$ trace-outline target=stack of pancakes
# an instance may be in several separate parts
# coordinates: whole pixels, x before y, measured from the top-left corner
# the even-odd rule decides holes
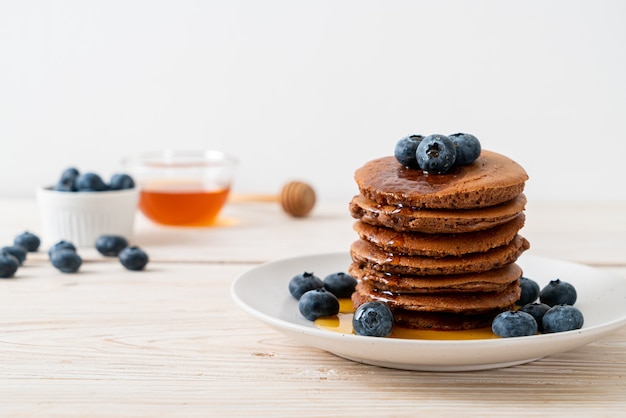
[[[360,238],[351,245],[352,262],[349,271],[359,282],[352,298],[355,308],[368,301],[384,301],[392,309],[396,324],[419,329],[461,330],[488,326],[498,313],[512,308],[520,295],[519,280],[523,272],[515,262],[522,253],[529,248],[529,242],[517,233],[524,226],[526,198],[522,192],[528,176],[522,167],[503,155],[483,150],[476,161],[468,165],[456,167],[444,174],[433,174],[403,166],[393,156],[380,158],[367,163],[354,173],[360,193],[350,201],[350,214],[357,220],[353,226]]]

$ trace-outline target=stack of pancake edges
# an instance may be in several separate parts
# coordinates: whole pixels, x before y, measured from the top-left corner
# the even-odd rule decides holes
[[[472,329],[489,326],[498,313],[513,308],[520,295],[519,281],[523,271],[516,263],[520,255],[530,247],[529,242],[518,233],[525,221],[524,211],[526,200],[523,191],[528,175],[521,166],[506,156],[483,150],[477,160],[468,165],[456,167],[444,174],[434,174],[403,166],[392,156],[371,160],[356,170],[354,178],[360,191],[350,202],[350,213],[355,220],[354,229],[360,237],[350,247],[352,262],[348,272],[359,281],[352,298],[355,309],[365,302],[378,301],[386,303],[393,311],[395,324],[416,329],[453,330]]]

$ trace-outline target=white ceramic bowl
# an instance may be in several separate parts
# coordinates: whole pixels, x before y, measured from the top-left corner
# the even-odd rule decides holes
[[[37,199],[41,216],[43,233],[42,240],[49,246],[61,240],[69,241],[79,247],[93,247],[97,238],[104,234],[120,235],[129,240],[132,238],[135,216],[137,208],[139,192],[137,188],[124,190],[96,192],[60,192],[49,187],[37,189]]]

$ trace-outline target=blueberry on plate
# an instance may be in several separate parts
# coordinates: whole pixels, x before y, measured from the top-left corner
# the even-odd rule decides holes
[[[140,248],[136,246],[130,246],[121,250],[118,255],[118,258],[120,262],[126,269],[136,271],[144,269],[147,264],[149,260],[148,256],[145,251]]]
[[[349,298],[354,291],[357,284],[357,280],[349,274],[342,272],[336,272],[328,275],[323,279],[324,287],[338,298]]]
[[[39,247],[41,242],[38,236],[28,231],[26,231],[14,238],[14,245],[18,245],[23,247],[29,252],[36,252]]]
[[[416,169],[419,168],[416,155],[417,147],[424,137],[420,135],[410,135],[400,139],[396,144],[394,151],[394,155],[398,162],[407,167]]]
[[[497,315],[492,322],[492,332],[496,335],[503,338],[516,337],[535,335],[538,330],[538,326],[533,316],[528,313],[520,311],[506,311]]]
[[[56,251],[64,249],[66,250],[70,250],[76,252],[77,250],[74,244],[70,242],[65,240],[62,240],[57,242],[49,248],[48,252],[49,258],[51,258],[53,253]]]
[[[456,147],[447,136],[438,134],[428,136],[421,141],[416,151],[416,156],[419,167],[424,171],[438,174],[442,174],[448,171],[455,164],[456,156]]]
[[[27,255],[27,249],[20,245],[13,245],[11,246],[5,246],[1,248],[0,247],[0,252],[4,252],[13,255],[18,261],[19,265],[22,265],[26,259]]]
[[[0,278],[9,278],[13,276],[17,270],[19,265],[18,259],[9,253],[4,252],[0,252]]]
[[[481,150],[481,146],[479,140],[473,135],[465,133],[457,133],[449,136],[450,139],[456,147],[456,159],[455,163],[458,165],[464,165],[472,163],[480,156]]]
[[[554,333],[574,330],[582,328],[584,321],[583,313],[576,307],[569,305],[556,305],[549,309],[544,315],[542,320],[543,328],[545,333]]]
[[[311,272],[304,272],[293,277],[290,281],[288,286],[290,294],[296,299],[299,300],[304,293],[311,290],[322,288],[325,286],[322,280]]]
[[[109,185],[110,190],[120,190],[131,189],[135,187],[135,183],[133,178],[129,174],[119,173],[118,174],[114,174],[111,178]]]
[[[107,190],[108,188],[106,184],[98,174],[92,172],[88,172],[78,176],[76,180],[76,190],[79,192],[98,192]]]
[[[59,270],[64,273],[73,273],[77,272],[82,264],[82,259],[76,252],[69,249],[61,249],[53,252],[50,259],[53,266]]]
[[[366,302],[358,307],[354,312],[352,324],[355,334],[365,336],[382,337],[386,337],[391,334],[393,327],[394,319],[392,311],[385,303],[379,302]]]
[[[536,322],[538,327],[538,331],[543,331],[543,327],[542,320],[545,314],[551,307],[543,303],[529,303],[519,308],[519,311],[528,313],[528,314],[532,315]]]
[[[566,304],[569,305],[574,305],[577,299],[577,293],[573,285],[567,282],[561,281],[560,279],[556,279],[549,282],[541,291],[539,297],[541,302],[551,306]]]
[[[527,304],[535,302],[539,296],[540,290],[538,283],[531,279],[525,277],[521,277],[520,280],[521,294],[519,300],[515,303],[519,306],[523,306]]]
[[[319,318],[338,314],[340,305],[338,299],[330,292],[323,288],[318,288],[320,289],[309,290],[300,297],[298,304],[299,312],[307,319],[313,321]]]
[[[122,250],[128,246],[128,242],[125,237],[117,235],[102,235],[97,238],[95,243],[95,247],[99,253],[105,256],[110,257],[117,257]]]

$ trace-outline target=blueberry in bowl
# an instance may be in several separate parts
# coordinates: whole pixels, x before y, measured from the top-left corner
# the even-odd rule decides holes
[[[43,240],[48,243],[63,241],[71,242],[75,247],[93,247],[97,238],[104,234],[124,236],[128,238],[132,236],[139,198],[139,188],[135,187],[131,176],[122,173],[112,176],[110,184],[105,183],[101,176],[93,172],[80,173],[77,169],[72,167],[64,170],[54,186],[40,187],[37,191],[37,200],[41,216],[43,231]]]

